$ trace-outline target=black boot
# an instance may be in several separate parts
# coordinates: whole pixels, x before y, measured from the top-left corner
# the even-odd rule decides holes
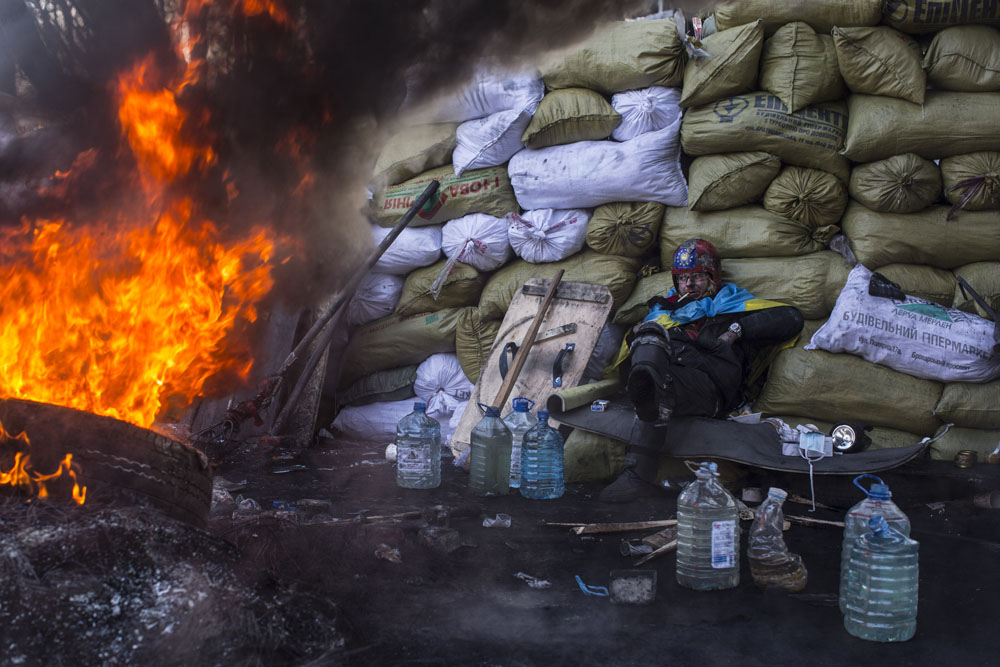
[[[629,445],[626,450],[624,470],[616,480],[602,490],[597,500],[608,503],[621,503],[630,502],[639,498],[657,495],[661,488],[656,482],[659,455],[665,433],[665,427],[636,419]]]
[[[657,322],[646,322],[641,325],[630,345],[629,352],[629,364],[625,390],[639,420],[645,422],[664,424],[668,421],[674,400],[671,384],[672,380],[669,369],[673,360],[673,351],[665,330]],[[631,440],[634,444],[637,440],[634,436]],[[657,442],[654,446],[658,447],[663,443]]]

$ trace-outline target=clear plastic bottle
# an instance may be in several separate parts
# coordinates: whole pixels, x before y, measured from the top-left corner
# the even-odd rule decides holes
[[[739,517],[737,501],[718,481],[717,464],[702,462],[696,471],[688,465],[695,472],[696,480],[685,487],[678,498],[677,508],[678,528],[678,540],[676,560],[676,577],[680,585],[697,590],[716,590],[736,587],[739,583],[740,574],[739,551]]]
[[[910,522],[908,518],[891,499],[891,491],[881,478],[870,474],[861,474],[854,479],[854,484],[866,494],[866,498],[855,505],[846,513],[842,549],[839,605],[841,612],[845,614],[846,566],[853,546],[858,537],[868,531],[869,520],[875,515],[881,515],[889,525],[908,537],[910,533]],[[859,482],[866,477],[876,481],[866,490]]]
[[[539,410],[537,414],[537,423],[524,435],[521,454],[521,477],[520,492],[523,497],[531,499],[552,499],[561,497],[565,493],[564,476],[564,443],[560,434],[548,424],[548,410]]]
[[[524,434],[534,426],[537,420],[531,416],[530,411],[534,406],[534,402],[524,397],[513,398],[513,411],[504,418],[504,422],[512,433],[512,448],[510,470],[510,488],[516,488],[520,487],[521,453],[521,448]]]
[[[400,487],[422,489],[435,488],[439,486],[441,481],[440,469],[441,465],[441,439],[439,422],[426,414],[426,403],[417,401],[413,405],[413,412],[402,418],[397,424],[395,437],[397,483]]]
[[[876,515],[869,520],[868,531],[857,539],[851,549],[846,572],[846,608],[844,621],[845,629],[854,636],[871,641],[887,642],[906,641],[913,637],[916,628],[918,581],[918,543],[890,526],[882,516]]]
[[[782,506],[788,495],[783,489],[771,487],[764,501],[757,510],[748,538],[748,558],[752,577],[758,586],[780,588],[793,592],[801,591],[807,583],[807,572],[800,556],[789,552],[783,537],[783,515]]]
[[[481,496],[506,495],[509,491],[510,462],[512,443],[511,433],[500,417],[499,407],[480,405],[486,414],[473,429],[470,435],[470,466],[469,489],[473,494]]]

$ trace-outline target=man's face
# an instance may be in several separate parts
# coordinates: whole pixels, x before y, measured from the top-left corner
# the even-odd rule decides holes
[[[686,296],[691,299],[699,299],[709,295],[712,285],[711,277],[706,273],[702,272],[677,274],[677,281],[679,293],[682,297]]]

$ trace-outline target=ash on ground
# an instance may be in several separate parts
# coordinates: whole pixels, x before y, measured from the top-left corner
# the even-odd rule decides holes
[[[61,507],[55,504],[8,499],[0,512],[0,625],[3,629],[4,665],[127,664],[186,665],[300,664],[342,649],[344,640],[338,629],[338,610],[334,603],[296,589],[267,568],[249,567],[233,542],[170,519],[152,509]]]

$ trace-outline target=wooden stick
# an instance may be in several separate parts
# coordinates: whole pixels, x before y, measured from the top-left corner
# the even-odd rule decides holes
[[[624,532],[642,530],[652,528],[658,528],[676,525],[677,519],[670,519],[668,520],[659,520],[635,522],[597,523],[582,524],[580,523],[551,523],[547,522],[543,525],[557,527],[570,527],[575,534],[579,535],[601,533]]]
[[[841,527],[841,528],[845,527],[845,522],[823,520],[802,516],[785,514],[784,518],[790,522],[806,525],[825,525]]]
[[[652,552],[644,556],[635,562],[635,565],[641,565],[658,556],[676,549],[678,543],[676,539],[675,539]]]
[[[508,372],[492,405],[502,410],[525,363],[530,349],[534,343],[539,329],[546,312],[553,298],[564,273],[564,269],[559,269],[550,283],[549,288],[540,305],[538,311],[515,356],[513,368]]]

